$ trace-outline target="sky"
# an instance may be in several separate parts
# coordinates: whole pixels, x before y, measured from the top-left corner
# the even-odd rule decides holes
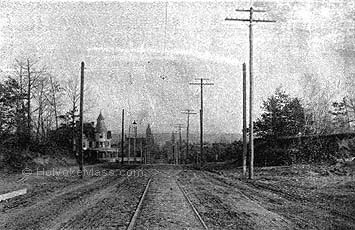
[[[95,120],[101,110],[105,118],[108,129],[119,130],[121,123],[121,110],[125,108],[127,124],[136,119],[141,133],[149,122],[155,132],[171,132],[175,123],[186,123],[186,115],[180,113],[185,109],[194,109],[197,113],[200,108],[200,87],[188,84],[201,77],[208,78],[214,85],[204,87],[204,123],[205,131],[211,133],[240,133],[242,122],[242,63],[249,61],[248,30],[248,23],[240,22],[226,22],[225,17],[248,18],[248,13],[235,11],[235,9],[246,9],[250,7],[251,1],[186,1],[182,2],[166,1],[85,1],[0,1],[0,69],[5,72],[11,69],[15,59],[33,58],[50,67],[50,71],[63,83],[69,79],[79,78],[81,61],[85,62],[85,84],[89,88],[84,99],[92,104],[84,116],[87,121]],[[345,80],[355,74],[355,5],[353,1],[341,0],[317,1],[313,0],[303,1],[268,0],[252,2],[254,8],[266,10],[266,13],[255,13],[255,18],[276,20],[276,23],[257,23],[254,27],[255,118],[260,115],[262,102],[280,86],[292,95],[302,97],[305,92],[301,80],[303,76],[315,75],[319,82],[330,89],[341,93]],[[191,118],[191,132],[198,132],[199,116],[194,114]]]

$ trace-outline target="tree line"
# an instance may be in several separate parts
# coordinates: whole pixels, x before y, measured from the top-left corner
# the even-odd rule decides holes
[[[308,104],[305,99],[298,97],[293,97],[279,86],[274,93],[264,100],[261,107],[263,113],[254,121],[255,145],[255,164],[260,166],[277,165],[282,165],[296,163],[305,163],[328,162],[344,157],[349,157],[355,149],[355,142],[350,140],[347,151],[340,150],[336,141],[336,137],[327,137],[334,134],[354,133],[353,124],[355,120],[355,100],[347,96],[338,101],[328,102],[324,101],[325,97],[318,101],[313,101]],[[239,165],[241,165],[242,153],[242,141],[236,141],[231,144],[222,143],[206,144],[205,151],[205,161],[225,161],[235,159]],[[325,96],[320,90],[319,94]]]
[[[33,59],[28,58],[20,60],[15,60],[12,73],[8,74],[0,84],[0,148],[15,149],[38,152],[40,148],[45,148],[49,146],[54,146],[62,148],[71,153],[76,152],[73,148],[76,134],[75,124],[78,118],[79,96],[79,73],[64,81],[59,81],[60,77],[51,72],[50,68]],[[261,107],[263,111],[261,115],[254,123],[256,138],[266,141],[269,149],[275,148],[276,140],[285,137],[312,135],[321,135],[335,133],[353,132],[353,124],[355,120],[355,95],[353,98],[351,89],[341,100],[334,100],[334,92],[326,86],[322,88],[320,83],[314,75],[304,75],[303,80],[304,98],[294,97],[278,87],[273,94],[264,100]],[[237,142],[230,146],[215,145],[211,147],[207,147],[205,159],[209,161],[218,160],[227,160],[233,158],[233,154],[239,151],[241,142]]]
[[[75,138],[75,124],[78,118],[79,96],[79,72],[77,76],[73,75],[69,80],[59,81],[60,77],[51,72],[49,67],[42,64],[37,60],[28,58],[23,60],[15,60],[12,72],[7,74],[0,83],[0,147],[3,151],[13,155],[24,155],[22,151],[31,152],[42,152],[39,150],[51,146],[55,149],[61,149],[65,152],[69,153]],[[11,152],[9,149],[17,150]]]

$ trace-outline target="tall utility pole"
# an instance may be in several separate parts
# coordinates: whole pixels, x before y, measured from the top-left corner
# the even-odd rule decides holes
[[[250,88],[250,97],[249,101],[250,105],[249,112],[249,134],[250,152],[249,173],[249,179],[253,179],[253,171],[254,153],[253,132],[253,99],[254,95],[253,68],[253,23],[256,22],[277,22],[273,20],[261,20],[253,19],[253,13],[256,12],[267,12],[263,10],[254,10],[252,6],[250,9],[236,9],[236,11],[241,12],[249,12],[249,19],[230,18],[226,18],[225,20],[230,21],[238,21],[249,22],[249,66]]]
[[[190,115],[193,114],[197,114],[197,113],[190,109],[185,109],[187,110],[181,112],[184,114],[187,114],[187,119],[186,136],[186,156],[184,158],[184,162],[186,165],[187,159],[187,158],[189,155],[189,131]]]
[[[121,162],[123,165],[124,161],[124,109],[122,109],[122,120],[121,135],[122,135],[121,138]]]
[[[84,62],[81,62],[81,74],[80,93],[80,119],[79,124],[80,128],[79,145],[79,158],[80,156],[79,171],[80,177],[82,180],[83,176],[83,106],[84,88],[84,70],[85,66]]]
[[[178,148],[179,150],[177,154],[177,162],[179,165],[179,161],[181,163],[182,147],[182,138],[181,133],[182,125],[184,124],[176,124],[175,127],[177,127],[179,131],[179,148]]]
[[[247,76],[246,75],[246,65],[247,64],[243,63],[243,104],[243,131],[242,129],[243,135],[243,152],[242,159],[243,171],[243,175],[246,176],[247,166],[246,167],[247,149],[247,119],[246,121],[247,115],[247,110],[246,112],[247,107],[246,98],[247,98],[246,85]]]
[[[201,100],[200,117],[200,153],[197,158],[197,166],[200,167],[201,165],[201,159],[203,155],[203,86],[206,85],[215,85],[212,83],[205,83],[202,81],[206,80],[210,80],[206,78],[199,78],[195,80],[200,80],[200,83],[188,83],[191,85],[200,85],[201,95]]]

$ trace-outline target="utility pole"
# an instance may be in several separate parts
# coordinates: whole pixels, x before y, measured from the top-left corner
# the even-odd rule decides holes
[[[197,114],[195,111],[194,113],[192,109],[185,109],[187,110],[181,112],[184,114],[187,114],[187,119],[186,136],[186,156],[184,158],[184,162],[186,165],[187,158],[189,155],[189,131],[190,115],[193,114]]]
[[[122,135],[121,138],[121,162],[123,165],[124,161],[124,109],[122,109],[122,120],[121,135]]]
[[[177,163],[178,165],[180,161],[181,164],[181,156],[182,154],[181,155],[182,150],[181,152],[182,148],[182,138],[181,133],[182,125],[184,124],[176,124],[175,127],[177,127],[179,131],[179,150],[177,154]]]
[[[201,96],[201,100],[200,117],[200,153],[197,158],[197,166],[200,167],[201,165],[201,159],[203,155],[203,86],[206,85],[215,85],[212,83],[205,83],[202,81],[206,80],[210,80],[206,78],[199,78],[195,80],[200,80],[200,83],[188,83],[191,85],[200,85]]]
[[[246,176],[247,167],[246,163],[247,164],[246,160],[247,156],[247,119],[246,121],[247,115],[247,110],[246,112],[247,105],[246,100],[247,96],[246,87],[246,65],[247,64],[243,63],[243,104],[243,131],[242,129],[243,135],[243,153],[242,158],[243,172],[243,176]]]
[[[145,147],[144,154],[144,163],[147,164],[147,147]]]
[[[129,123],[128,141],[128,161],[127,159],[129,165],[130,163],[130,156],[131,142],[131,138],[130,140],[131,136],[130,138],[131,125]]]
[[[83,106],[84,88],[84,70],[85,66],[84,62],[81,62],[81,74],[80,93],[80,118],[79,125],[80,129],[79,144],[79,154],[80,160],[79,167],[79,173],[81,180],[83,177]]]
[[[134,163],[136,163],[136,155],[137,155],[136,151],[137,131],[137,124],[135,120],[134,121],[132,124],[133,124],[134,134],[134,138],[133,149]]]
[[[250,9],[236,9],[236,11],[241,12],[249,12],[249,19],[230,18],[226,18],[225,20],[230,21],[236,21],[249,22],[249,66],[250,88],[250,97],[249,101],[250,105],[249,112],[249,134],[250,152],[249,173],[249,179],[253,179],[254,175],[253,174],[254,151],[253,132],[253,99],[254,95],[253,68],[253,23],[256,22],[277,22],[274,20],[263,20],[253,19],[253,13],[256,12],[267,12],[263,10],[255,10],[251,6]]]
[[[172,153],[174,154],[172,154],[174,158],[175,163],[176,165],[176,160],[175,145],[175,133],[173,130],[172,135]]]
[[[140,154],[141,164],[143,164],[143,142],[141,138],[141,143]]]

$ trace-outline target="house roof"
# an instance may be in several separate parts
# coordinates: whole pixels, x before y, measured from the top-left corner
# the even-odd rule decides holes
[[[98,120],[104,120],[104,118],[100,110],[100,113],[97,119]]]
[[[107,132],[107,130],[104,120],[104,118],[101,112],[100,113],[97,119],[97,122],[95,130],[96,132],[101,133]]]

